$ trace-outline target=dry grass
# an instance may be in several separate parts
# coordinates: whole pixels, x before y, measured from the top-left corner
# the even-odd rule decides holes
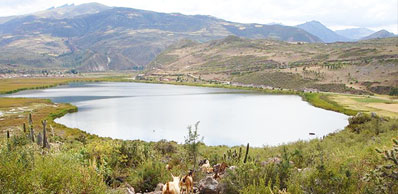
[[[72,135],[76,133],[76,130],[66,128],[65,126],[58,124],[52,121],[55,117],[60,116],[69,112],[77,111],[76,107],[69,104],[53,104],[50,100],[40,99],[18,98],[0,98],[0,112],[2,113],[0,116],[0,132],[3,133],[8,130],[13,134],[17,134],[22,131],[22,124],[25,123],[28,127],[28,116],[30,112],[32,115],[33,125],[34,131],[38,133],[42,129],[41,120],[47,120],[50,128],[49,129],[53,128],[56,135],[60,135],[66,137],[65,135]]]
[[[53,87],[58,85],[65,84],[71,82],[75,82],[79,81],[84,82],[88,82],[106,80],[109,78],[105,77],[79,77],[61,78],[57,78],[50,77],[46,78],[16,78],[4,79],[0,79],[0,94],[12,93],[28,89],[35,89]]]
[[[349,109],[355,110],[367,113],[374,112],[379,115],[389,117],[398,118],[398,100],[390,96],[383,95],[369,96],[350,95],[342,94],[333,94],[328,98],[335,102],[339,105]]]

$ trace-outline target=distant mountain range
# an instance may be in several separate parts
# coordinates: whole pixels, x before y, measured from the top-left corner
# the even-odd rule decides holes
[[[354,40],[358,40],[362,38],[370,35],[375,32],[375,31],[365,28],[348,28],[350,29],[338,30],[334,31],[341,36],[343,36],[350,39]]]
[[[317,21],[311,21],[303,24],[297,25],[297,27],[302,29],[318,37],[324,42],[328,43],[342,41],[349,41],[350,39],[340,35],[333,31],[328,28],[319,22]]]
[[[312,21],[302,24],[296,26],[320,38],[324,42],[328,43],[337,42],[342,42],[353,41],[373,39],[380,38],[387,38],[396,36],[396,35],[385,30],[381,30],[377,32],[366,28],[353,28],[342,30],[338,30],[334,31],[328,28],[320,22],[316,21]]]
[[[83,71],[95,71],[141,69],[146,67],[155,57],[169,46],[181,40],[186,39],[201,42],[224,38],[231,35],[253,39],[272,39],[293,42],[325,42],[348,41],[349,39],[335,33],[318,22],[313,21],[296,27],[273,24],[247,24],[232,22],[205,15],[185,15],[177,13],[165,13],[118,7],[110,7],[96,3],[76,5],[67,5],[42,11],[36,13],[18,16],[0,17],[0,64],[10,64],[23,68],[30,68],[77,69]]]

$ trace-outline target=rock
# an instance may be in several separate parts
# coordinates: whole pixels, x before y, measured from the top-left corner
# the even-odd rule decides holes
[[[164,184],[163,183],[159,183],[159,185],[158,183],[155,189],[155,192],[160,191],[162,191]]]
[[[371,112],[371,117],[373,118],[377,118],[377,114],[375,112]]]
[[[198,193],[199,191],[199,189],[197,187],[193,186],[193,193]]]
[[[229,174],[234,172],[237,168],[236,166],[231,166],[227,168],[225,172],[224,176],[228,176]]]
[[[238,167],[234,166],[231,166],[230,165],[229,170],[233,171]]]
[[[355,116],[356,117],[362,117],[363,115],[363,113],[362,112],[358,112]]]
[[[135,191],[133,187],[127,183],[125,183],[126,189],[127,192],[125,193],[131,194],[135,194]]]
[[[282,161],[279,157],[274,157],[272,158],[268,158],[268,160],[266,161],[261,162],[262,167],[263,166],[267,166],[266,165],[271,163],[278,164]]]
[[[202,194],[215,194],[219,193],[219,189],[218,185],[219,185],[218,181],[213,178],[212,176],[209,176],[199,181],[199,192]]]

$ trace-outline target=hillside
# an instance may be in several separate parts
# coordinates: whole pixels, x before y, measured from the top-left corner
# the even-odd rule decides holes
[[[147,74],[191,74],[206,80],[230,81],[235,82],[293,89],[313,88],[324,91],[360,93],[374,92],[379,93],[389,93],[398,83],[398,56],[397,38],[373,40],[354,43],[312,44],[288,43],[280,41],[266,40],[250,40],[231,36],[222,40],[218,40],[200,44],[195,44],[190,42],[171,47],[157,57],[151,64],[152,70]]]
[[[286,41],[320,42],[320,39],[298,28],[279,25],[245,24],[230,22],[209,16],[199,15],[186,15],[175,13],[170,14],[120,7],[107,7],[100,4],[93,3],[78,5],[67,5],[28,15],[5,18],[0,18],[0,42],[1,49],[0,54],[0,64],[8,64],[27,69],[38,68],[65,69],[75,68],[84,71],[94,71],[142,69],[167,47],[181,39],[189,39],[204,42],[225,37],[229,35],[236,35],[241,37],[257,39],[268,38]]]
[[[372,34],[371,34],[368,36],[362,38],[362,40],[376,39],[381,38],[387,38],[396,36],[392,33],[385,30],[381,30],[376,32]]]
[[[324,42],[330,43],[332,42],[345,41],[349,41],[350,39],[340,35],[333,31],[328,28],[321,23],[317,21],[312,21],[302,24],[296,26],[318,37]]]

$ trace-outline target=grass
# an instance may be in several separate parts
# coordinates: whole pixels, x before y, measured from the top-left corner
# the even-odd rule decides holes
[[[71,82],[89,82],[112,81],[120,81],[127,77],[124,75],[105,74],[103,75],[90,75],[86,77],[82,76],[73,78],[55,78],[51,77],[45,78],[18,78],[0,79],[0,94],[8,94],[18,92],[23,90],[48,88],[57,86],[67,84]]]
[[[35,89],[39,89],[52,87],[71,82],[76,81],[90,81],[84,78],[19,78],[17,79],[0,79],[0,94],[8,94],[17,92],[22,90]]]
[[[7,130],[13,132],[19,133],[22,129],[22,124],[25,123],[27,127],[28,114],[32,112],[33,125],[34,131],[38,132],[42,129],[41,120],[47,120],[49,126],[54,129],[55,134],[60,135],[70,136],[71,137],[78,136],[81,130],[65,128],[65,126],[55,123],[53,120],[66,114],[77,111],[77,107],[70,104],[53,104],[50,100],[42,99],[16,98],[0,98],[0,110],[3,114],[0,121],[0,132],[3,133]]]
[[[305,101],[307,101],[314,106],[329,110],[330,110],[346,114],[347,115],[354,115],[358,113],[358,110],[350,109],[344,107],[335,102],[330,99],[331,94],[321,93],[302,93],[301,95]]]
[[[384,99],[383,99],[367,96],[368,97],[364,97],[360,96],[362,97],[355,97],[351,98],[358,102],[361,103],[389,103],[392,101]]]
[[[359,112],[369,113],[374,112],[379,115],[385,117],[398,118],[398,112],[395,107],[397,106],[398,100],[394,99],[393,97],[384,95],[368,96],[351,95],[345,94],[330,94],[329,99],[334,102],[339,106],[345,109],[350,109],[355,110]]]

